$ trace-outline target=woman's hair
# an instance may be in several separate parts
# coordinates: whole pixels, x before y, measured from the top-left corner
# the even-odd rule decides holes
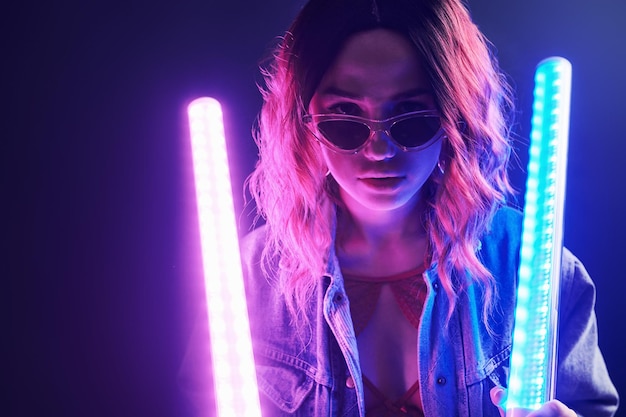
[[[268,225],[267,244],[263,251],[264,263],[275,257],[280,258],[278,282],[294,315],[303,313],[327,261],[336,213],[336,184],[329,175],[318,145],[304,125],[302,118],[319,83],[349,37],[358,32],[378,28],[386,28],[405,36],[412,42],[424,61],[445,132],[441,161],[446,170],[443,176],[436,169],[425,185],[428,207],[425,219],[432,253],[442,285],[450,301],[449,317],[462,290],[474,281],[482,287],[485,300],[482,320],[486,323],[496,299],[494,279],[478,258],[477,253],[480,238],[488,228],[494,212],[503,204],[511,190],[507,174],[507,166],[511,150],[506,115],[512,113],[513,106],[510,89],[499,69],[488,42],[472,21],[467,10],[460,0],[310,0],[301,11],[275,51],[270,65],[262,70],[266,84],[261,89],[264,100],[255,135],[259,151],[259,160],[247,183],[257,205],[257,209]]]

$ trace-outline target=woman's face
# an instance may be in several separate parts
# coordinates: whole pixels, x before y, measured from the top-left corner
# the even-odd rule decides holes
[[[432,110],[436,109],[432,88],[426,75],[422,60],[409,41],[397,33],[382,28],[354,34],[349,40],[323,78],[310,103],[309,112],[313,114],[344,114],[355,115],[371,119],[385,119],[396,115],[419,110]],[[340,186],[340,196],[350,211],[372,216],[399,209],[411,209],[417,205],[420,199],[420,191],[436,166],[441,150],[441,139],[435,142],[424,150],[404,152],[383,132],[376,132],[366,146],[357,153],[338,153],[321,145],[321,150],[330,172]]]

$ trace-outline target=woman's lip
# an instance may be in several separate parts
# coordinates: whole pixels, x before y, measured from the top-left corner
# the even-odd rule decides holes
[[[388,189],[397,187],[404,179],[404,177],[398,176],[392,176],[390,177],[368,177],[360,178],[360,180],[366,184],[371,187],[378,188],[382,188],[380,189],[386,188]]]
[[[371,179],[378,180],[378,179],[382,180],[391,179],[404,178],[405,176],[401,174],[391,173],[374,173],[372,174],[368,174],[362,175],[361,174],[360,179],[365,180]]]

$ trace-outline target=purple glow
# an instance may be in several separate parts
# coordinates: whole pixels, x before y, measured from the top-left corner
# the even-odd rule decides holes
[[[211,345],[216,404],[218,415],[223,417],[240,416],[261,417],[250,334],[233,200],[221,108],[219,102],[212,98],[203,97],[195,100],[189,105],[188,110],[194,174],[200,234],[203,269]]]

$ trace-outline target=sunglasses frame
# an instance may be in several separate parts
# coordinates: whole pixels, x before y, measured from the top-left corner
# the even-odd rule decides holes
[[[437,131],[430,139],[423,144],[415,147],[408,147],[399,143],[395,140],[390,132],[391,128],[397,123],[415,116],[440,118],[440,114],[434,110],[423,110],[405,113],[382,120],[370,119],[352,115],[340,114],[306,114],[302,119],[304,123],[310,126],[312,124],[314,128],[309,127],[309,129],[317,140],[333,151],[341,153],[357,153],[367,145],[372,139],[375,133],[384,132],[396,146],[406,152],[420,151],[430,146],[438,140],[446,135],[441,126]],[[359,123],[368,127],[370,133],[367,139],[355,149],[344,149],[339,147],[325,137],[318,127],[319,123],[326,121],[351,121]]]

